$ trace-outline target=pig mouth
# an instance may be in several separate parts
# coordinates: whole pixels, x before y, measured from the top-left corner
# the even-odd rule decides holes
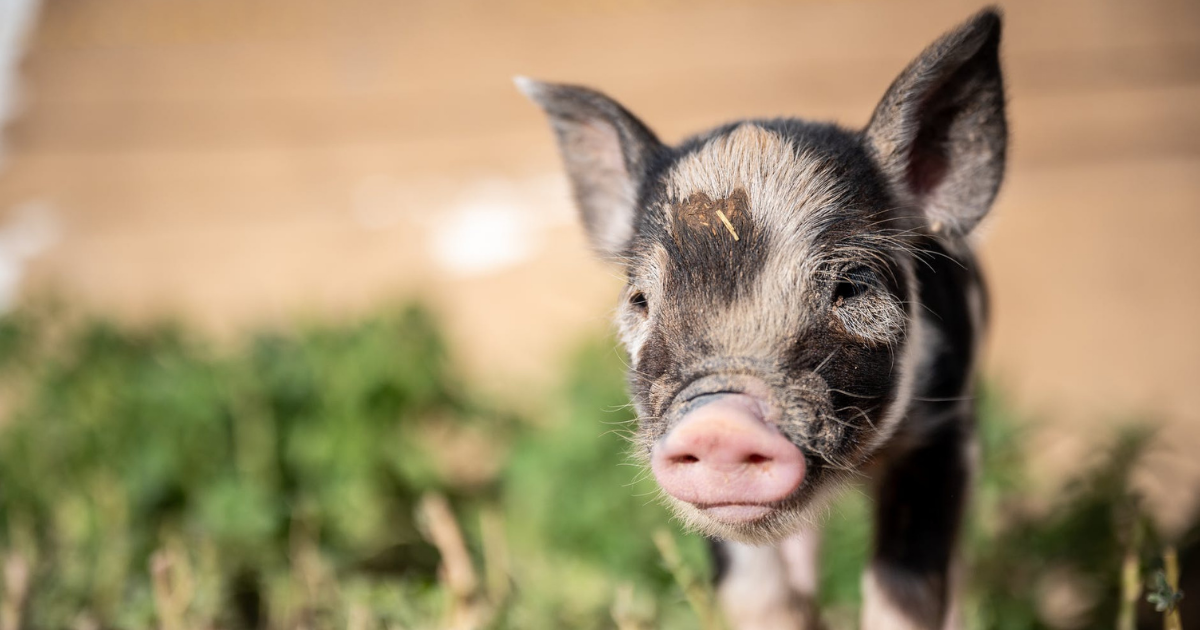
[[[805,507],[810,502],[793,499],[770,504],[733,502],[729,503],[697,504],[671,499],[667,502],[676,516],[686,528],[704,535],[756,545],[772,544],[794,532],[814,517],[813,511]]]
[[[748,503],[693,504],[693,506],[708,518],[725,525],[733,526],[742,525],[753,525],[764,521],[777,511],[776,507],[768,504]]]

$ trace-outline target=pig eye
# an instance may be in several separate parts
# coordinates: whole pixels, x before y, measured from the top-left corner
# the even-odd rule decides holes
[[[629,302],[632,307],[641,314],[646,314],[648,311],[648,301],[644,293],[640,291],[634,291],[629,298]]]
[[[860,296],[868,292],[873,284],[873,277],[870,270],[864,267],[858,267],[844,273],[834,289],[832,301],[835,305],[839,305],[847,301]]]

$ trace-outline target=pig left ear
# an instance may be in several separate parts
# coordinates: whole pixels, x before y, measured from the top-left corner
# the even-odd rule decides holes
[[[893,83],[877,107],[865,131],[867,146],[903,200],[923,210],[932,230],[963,236],[970,232],[987,213],[998,190],[1004,172],[1007,137],[1003,83],[999,61],[1001,19],[998,11],[990,7],[939,39],[911,63]]]
[[[648,165],[663,146],[647,127],[617,102],[594,90],[576,86],[545,83],[518,76],[514,81],[522,92],[545,110],[552,124],[586,231],[593,247],[602,257],[617,258],[627,249],[633,237],[639,195]]]

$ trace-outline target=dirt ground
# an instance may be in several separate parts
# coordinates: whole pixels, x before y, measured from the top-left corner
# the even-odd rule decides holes
[[[610,0],[485,2],[284,0],[167,3],[148,0],[45,1],[21,70],[22,108],[4,133],[0,185],[0,264],[6,251],[23,296],[53,290],[91,308],[132,318],[179,315],[221,334],[296,316],[344,316],[416,294],[439,307],[472,373],[515,398],[537,397],[554,378],[560,357],[582,333],[605,329],[620,273],[589,260],[567,198],[552,140],[541,114],[510,86],[514,74],[595,85],[620,99],[669,141],[739,116],[796,115],[860,126],[896,72],[930,40],[978,8],[974,3],[922,0],[910,2],[709,2]],[[1200,173],[1200,4],[1193,1],[1020,0],[1006,3],[1004,61],[1009,83],[1012,138],[1009,176],[981,243],[996,306],[987,371],[1039,425],[1036,460],[1048,481],[1089,459],[1106,425],[1136,417],[1164,423],[1164,438],[1145,485],[1174,524],[1192,506],[1200,478]],[[1153,481],[1169,474],[1179,480],[1168,486]]]

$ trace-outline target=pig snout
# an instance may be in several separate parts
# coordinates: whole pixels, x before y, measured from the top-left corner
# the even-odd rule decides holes
[[[787,498],[803,483],[806,470],[804,454],[765,418],[764,405],[755,397],[745,394],[724,393],[705,396],[708,400],[688,411],[663,439],[654,446],[651,456],[651,468],[660,486],[673,497],[706,510],[712,516],[725,520],[747,520],[757,518],[771,512],[769,504]]]

